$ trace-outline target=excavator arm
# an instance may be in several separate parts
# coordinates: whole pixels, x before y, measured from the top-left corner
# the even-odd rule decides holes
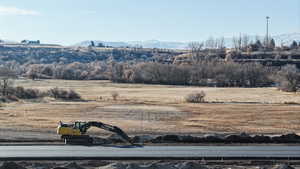
[[[105,130],[108,131],[118,134],[121,138],[130,143],[133,144],[133,143],[130,137],[121,129],[119,127],[106,124],[105,124],[101,122],[91,121],[92,122],[88,122],[83,125],[79,128],[82,134],[85,134],[89,128],[94,127],[100,128]]]

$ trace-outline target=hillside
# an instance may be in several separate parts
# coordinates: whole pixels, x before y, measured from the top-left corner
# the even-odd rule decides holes
[[[101,48],[95,47],[91,48],[85,47],[73,47],[51,46],[39,46],[17,45],[0,45],[0,64],[4,64],[8,62],[16,62],[20,64],[40,64],[61,63],[66,64],[75,62],[86,63],[97,61],[105,61],[128,62],[146,62],[150,61],[165,62],[171,57],[182,54],[186,51],[174,50],[156,50],[152,49],[130,48]]]
[[[22,65],[29,64],[67,64],[76,62],[83,63],[89,63],[97,61],[101,61],[105,63],[113,61],[116,62],[125,62],[130,63],[149,62],[167,63],[176,64],[190,64],[195,61],[195,59],[189,50],[148,48],[119,48],[113,47],[109,48],[97,47],[71,47],[47,45],[33,45],[11,44],[2,44],[0,47],[0,64],[15,63]],[[262,52],[262,51],[236,53],[229,57],[237,62],[257,62],[269,65],[280,66],[287,64],[296,64],[300,67],[300,49],[295,49],[291,50],[278,50]],[[223,50],[209,49],[205,49],[200,52],[200,56],[198,59],[208,58],[223,59],[227,58],[226,51],[230,51],[230,49]]]

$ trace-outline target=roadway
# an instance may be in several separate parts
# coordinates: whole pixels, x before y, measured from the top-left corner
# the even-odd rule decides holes
[[[300,159],[300,146],[143,146],[83,146],[63,145],[65,146],[45,145],[43,146],[0,146],[0,160],[24,160],[28,159],[35,160],[44,160],[59,159],[63,160],[82,159],[109,159],[113,160],[124,159],[164,159],[237,159]]]

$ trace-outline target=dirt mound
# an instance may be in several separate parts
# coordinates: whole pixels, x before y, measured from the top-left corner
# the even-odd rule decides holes
[[[300,136],[296,134],[293,133],[284,135],[276,136],[272,136],[256,135],[252,136],[245,133],[240,133],[242,134],[233,134],[222,136],[224,135],[212,134],[207,134],[203,136],[197,137],[199,136],[183,135],[162,135],[152,139],[151,138],[147,138],[146,142],[159,143],[300,143]],[[137,136],[132,140],[137,143],[139,142],[141,138]]]
[[[125,140],[119,135],[115,134],[111,134],[110,136],[105,139],[110,143],[123,143],[127,141],[123,141]]]
[[[161,163],[115,163],[102,167],[98,168],[101,169],[208,169],[207,167],[195,162],[165,162]]]
[[[128,164],[122,163],[113,163],[106,166],[100,167],[97,169],[127,169]]]
[[[236,165],[222,166],[224,165],[205,165],[201,164],[201,161],[156,161],[148,162],[144,161],[132,162],[116,162],[109,161],[111,162],[103,161],[90,161],[86,162],[61,162],[47,163],[41,162],[42,163],[22,162],[17,163],[13,162],[4,162],[0,169],[27,169],[22,166],[26,166],[29,169],[81,169],[89,168],[106,169],[231,169],[246,169],[244,168],[251,169],[295,169],[295,168],[286,164],[281,164],[272,166],[272,165],[257,166],[257,165],[250,166]],[[58,166],[60,167],[53,167]]]
[[[292,133],[288,134],[279,136],[272,137],[273,142],[278,143],[299,143],[300,141],[300,136],[294,133]]]
[[[276,165],[271,169],[296,169],[286,164],[279,164],[281,165]]]
[[[27,169],[25,167],[21,166],[14,162],[4,162],[2,166],[1,165],[0,169]]]
[[[99,167],[106,166],[112,163],[113,162],[108,161],[96,160],[97,161],[92,160],[88,161],[84,161],[80,163],[81,165],[81,166],[89,168],[87,167],[96,167],[94,168]]]
[[[169,169],[176,169],[174,168],[169,168],[165,167],[167,166],[161,167],[155,164],[148,164],[132,163],[112,163],[112,164],[102,167],[98,168],[101,169],[156,169],[160,168]]]
[[[196,162],[184,162],[182,163],[180,163],[174,166],[177,168],[180,169],[208,169],[207,167]]]
[[[180,142],[180,136],[178,135],[162,135],[164,136],[159,136],[155,138],[152,142],[157,143],[175,143]]]
[[[76,163],[74,162],[73,162],[69,164],[68,164],[65,166],[63,167],[70,169],[85,169]]]
[[[152,142],[150,141],[154,139],[155,138],[149,135],[142,135],[140,136],[134,136],[134,138],[132,139],[134,143],[145,143]]]

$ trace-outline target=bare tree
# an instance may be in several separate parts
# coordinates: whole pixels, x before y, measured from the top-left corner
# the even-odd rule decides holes
[[[216,47],[219,49],[224,49],[225,47],[225,41],[224,37],[223,37],[216,39]]]
[[[205,47],[209,49],[213,49],[216,48],[216,42],[214,38],[213,37],[209,37],[205,42]]]
[[[6,67],[0,67],[0,87],[1,93],[3,96],[7,96],[8,95],[8,91],[10,87],[12,84],[12,79],[16,78],[16,73],[10,69]]]
[[[299,71],[295,65],[285,65],[278,73],[279,75],[277,80],[279,84],[279,88],[284,91],[291,92],[296,92],[299,88],[300,80]]]
[[[249,44],[250,39],[248,35],[246,34],[245,33],[242,37],[242,47],[245,51],[246,50]]]
[[[117,63],[113,63],[115,62],[111,63],[110,70],[110,80],[112,80],[114,82],[122,82],[123,80],[124,73],[125,69],[125,65],[120,63],[121,64]]]
[[[30,79],[34,80],[38,78],[39,68],[39,66],[37,65],[32,65],[27,73],[27,75]]]
[[[193,52],[191,53],[196,53],[201,52],[201,51],[203,48],[204,44],[199,42],[192,42],[188,44],[188,48]]]
[[[241,35],[238,37],[233,37],[233,44],[236,51],[237,51],[241,50],[242,46],[242,39]]]
[[[201,54],[204,44],[199,42],[192,42],[188,44],[188,47],[191,51],[192,56],[192,60],[195,62],[199,62],[202,58],[202,52]]]

